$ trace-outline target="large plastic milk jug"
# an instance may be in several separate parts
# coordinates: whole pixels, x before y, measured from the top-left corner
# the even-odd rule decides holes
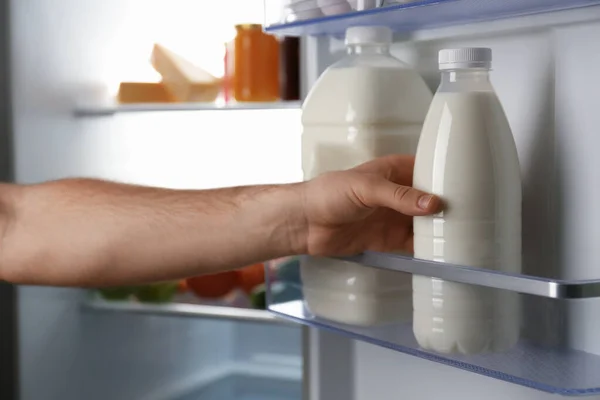
[[[392,154],[415,154],[422,125],[433,95],[420,75],[404,63],[389,55],[393,32],[383,27],[352,27],[346,31],[347,56],[327,69],[316,82],[303,105],[302,163],[304,178],[308,180],[326,172],[347,169],[381,156]],[[381,270],[334,259],[304,256],[301,263],[301,274],[306,307],[316,316],[347,324],[370,325],[402,319],[411,314],[411,280],[409,275]]]

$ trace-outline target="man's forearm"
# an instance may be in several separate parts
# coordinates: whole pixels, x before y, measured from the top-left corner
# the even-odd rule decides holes
[[[124,185],[94,180],[79,179],[59,181],[23,187],[5,186],[1,197],[4,234],[0,246],[0,278],[18,283],[84,286],[114,285],[180,278],[197,274],[216,272],[303,251],[305,236],[302,205],[301,184],[245,187],[200,191],[181,191]]]

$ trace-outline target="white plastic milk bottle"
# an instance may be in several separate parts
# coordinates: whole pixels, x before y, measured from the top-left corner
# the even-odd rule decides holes
[[[393,33],[385,27],[352,27],[346,32],[347,56],[326,70],[313,87],[303,106],[302,165],[305,179],[311,179],[325,172],[348,169],[378,157],[395,153],[414,154],[423,122],[433,95],[420,75],[405,64],[390,55],[389,50]],[[338,322],[360,325],[370,325],[409,317],[412,311],[410,275],[384,271],[348,262],[325,258],[304,257],[301,264],[301,274],[306,305],[312,314]]]
[[[522,188],[519,163],[515,143],[506,116],[489,80],[492,54],[486,47],[443,50],[438,54],[442,79],[426,118],[418,147],[414,175],[414,187],[440,196],[445,204],[445,211],[434,216],[414,218],[414,251],[417,258],[517,273],[521,271],[521,216]],[[515,344],[519,336],[520,319],[519,298],[516,293],[451,282],[415,275],[413,279],[413,331],[420,346],[437,352],[469,354],[504,350]]]

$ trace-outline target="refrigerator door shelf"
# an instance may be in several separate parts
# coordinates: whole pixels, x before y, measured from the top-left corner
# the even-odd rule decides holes
[[[528,275],[514,274],[478,268],[417,259],[410,257],[392,254],[373,252],[367,252],[357,256],[344,258],[344,260],[353,262],[371,267],[437,278],[455,282],[465,283],[536,296],[558,299],[577,299],[596,298],[600,297],[600,279],[588,280],[566,280],[552,279]]]
[[[268,32],[286,36],[323,35],[342,36],[347,28],[352,26],[369,25],[387,26],[399,32],[408,32],[420,29],[442,27],[478,22],[578,8],[600,4],[600,0],[388,0],[382,1],[364,0],[265,0],[265,25]]]
[[[276,315],[297,323],[326,330],[396,351],[519,385],[550,393],[571,396],[600,394],[600,356],[575,349],[561,329],[567,321],[565,311],[575,303],[593,301],[577,299],[598,296],[598,282],[558,281],[530,276],[504,274],[467,267],[423,261],[397,255],[369,253],[344,260],[367,264],[312,269],[301,262],[294,264],[295,272],[286,270],[286,276],[268,281],[268,309]],[[418,297],[414,308],[409,272],[420,274]],[[387,270],[384,280],[380,274],[359,273],[359,268],[375,268],[373,271]],[[413,331],[413,326],[420,336],[418,342]],[[448,281],[467,283],[462,285]],[[392,279],[395,273],[399,279]],[[351,276],[355,271],[356,279]]]

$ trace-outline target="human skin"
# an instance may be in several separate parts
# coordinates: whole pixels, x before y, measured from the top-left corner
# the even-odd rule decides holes
[[[0,185],[0,279],[18,284],[89,287],[115,286],[170,280],[233,269],[282,256],[302,254],[325,256],[342,256],[368,251],[412,250],[412,216],[433,214],[442,207],[439,198],[411,188],[414,158],[410,156],[387,156],[349,170],[324,174],[310,181],[295,184],[252,186],[207,190],[175,190],[128,185],[91,179],[67,179],[32,185]]]

